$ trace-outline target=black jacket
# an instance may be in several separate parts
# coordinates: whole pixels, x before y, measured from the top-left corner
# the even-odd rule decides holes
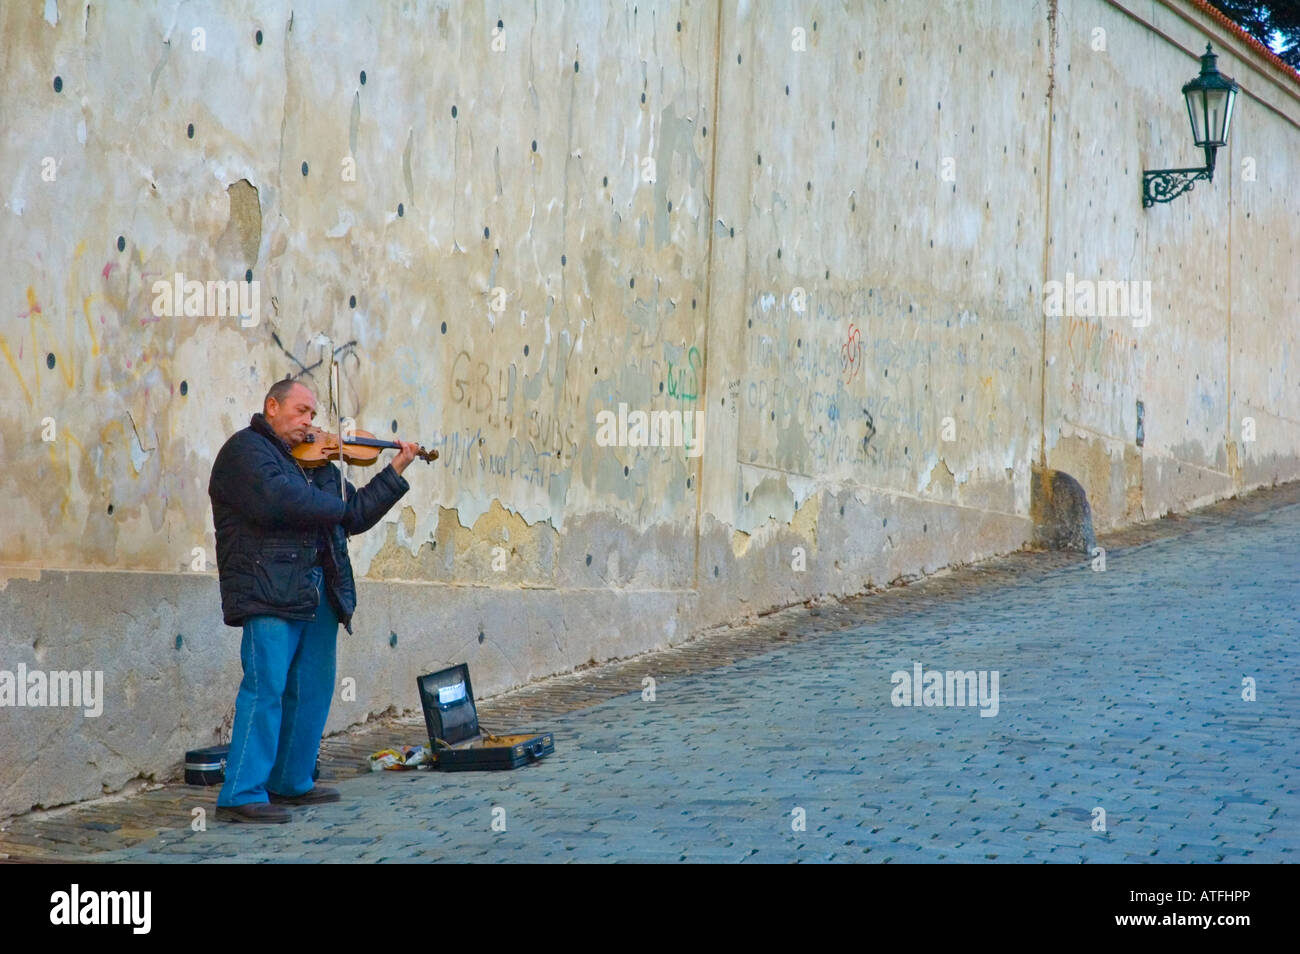
[[[359,491],[348,482],[346,506],[340,496],[340,473],[333,463],[304,470],[260,413],[253,415],[250,426],[232,435],[218,452],[208,484],[216,535],[216,549],[224,622],[231,626],[241,626],[247,617],[266,614],[291,619],[313,620],[319,599],[309,572],[316,563],[321,532],[329,545],[322,548],[324,576],[331,605],[348,632],[357,601],[347,545],[347,535],[371,529],[410,487],[406,480],[388,465]]]

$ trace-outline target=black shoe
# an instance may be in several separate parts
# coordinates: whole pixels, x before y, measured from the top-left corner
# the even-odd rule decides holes
[[[317,785],[303,794],[295,796],[285,796],[272,792],[267,792],[271,803],[290,805],[305,805],[339,801],[341,797],[337,789]]]
[[[215,816],[216,820],[240,823],[260,823],[273,824],[286,823],[292,820],[292,814],[285,809],[266,803],[250,803],[236,806],[217,806]]]

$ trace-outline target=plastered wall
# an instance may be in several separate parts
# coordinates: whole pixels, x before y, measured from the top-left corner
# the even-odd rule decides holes
[[[341,635],[339,672],[356,690],[334,702],[330,730],[416,704],[416,674],[468,660],[480,693],[682,641],[706,627],[803,600],[844,594],[1020,547],[1031,538],[1030,468],[1039,463],[1078,477],[1101,530],[1300,475],[1296,349],[1300,88],[1188,0],[794,3],[350,4],[319,3],[7,4],[0,10],[0,236],[9,270],[0,307],[0,668],[103,671],[103,714],[67,707],[0,707],[0,815],[75,801],[177,771],[184,750],[224,739],[238,681],[238,633],[220,623],[207,480],[214,455],[275,379],[294,374],[328,402],[330,358],[340,366],[339,410],[363,428],[438,448],[438,462],[410,466],[412,490],[380,526],[351,542],[361,595],[354,636]],[[1141,209],[1141,169],[1197,164],[1179,91],[1209,38],[1244,89],[1215,180],[1168,205]],[[1044,315],[1046,286],[1075,278],[1149,282],[1151,319]],[[695,447],[610,445],[600,428],[624,412],[680,412]],[[183,314],[166,314],[178,273],[193,282],[255,281],[257,307]]]

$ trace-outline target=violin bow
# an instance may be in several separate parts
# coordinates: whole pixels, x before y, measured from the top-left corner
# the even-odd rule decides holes
[[[339,389],[339,363],[334,353],[331,338],[330,345],[331,369],[330,376],[331,396],[336,418],[341,452],[343,440],[341,405]],[[346,507],[347,502],[346,491],[347,483],[345,466],[346,461],[340,452],[340,485],[341,497]]]

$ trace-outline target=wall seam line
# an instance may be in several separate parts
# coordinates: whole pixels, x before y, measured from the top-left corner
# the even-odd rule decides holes
[[[715,127],[715,134],[710,147],[710,156],[707,240],[704,298],[705,335],[706,347],[701,366],[699,400],[705,411],[705,435],[709,433],[707,395],[708,365],[713,349],[711,334],[715,324],[712,309],[712,283],[714,271],[714,223],[716,216],[717,149],[719,117],[718,113],[721,79],[721,53],[723,22],[723,0],[717,0],[714,59],[714,79],[712,113]],[[696,494],[693,586],[696,591],[700,589],[699,572],[703,511],[704,457],[702,453],[698,459],[696,474]]]
[[[1048,54],[1048,72],[1046,156],[1044,183],[1044,228],[1042,270],[1042,283],[1039,291],[1040,297],[1048,279],[1051,233],[1050,202],[1052,190],[1052,149],[1058,5],[1052,0],[1049,7]],[[1040,433],[1039,466],[1046,468],[1046,380],[1048,367],[1047,344],[1047,309],[1040,307],[1041,319],[1040,356]],[[1041,304],[1042,298],[1034,299]]]

